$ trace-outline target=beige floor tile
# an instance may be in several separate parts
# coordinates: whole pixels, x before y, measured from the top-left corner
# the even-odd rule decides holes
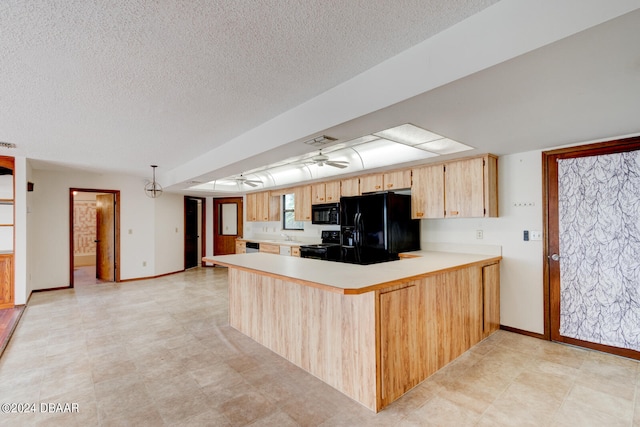
[[[462,425],[623,425],[640,424],[640,362],[506,332],[498,331],[377,414],[366,408],[228,326],[226,268],[201,268],[157,279],[119,284],[101,284],[66,290],[33,294],[13,337],[0,360],[0,400],[17,399],[24,401],[62,400],[79,403],[82,414],[0,414],[0,425],[202,426],[273,425],[367,426]]]
[[[634,409],[634,401],[623,398],[598,390],[598,384],[592,384],[588,386],[580,384],[575,384],[567,397],[566,402],[574,402],[582,404],[588,403],[589,406],[595,410],[620,419],[630,424],[633,417]]]

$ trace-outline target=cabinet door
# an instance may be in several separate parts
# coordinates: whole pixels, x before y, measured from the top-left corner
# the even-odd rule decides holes
[[[241,254],[246,253],[246,242],[242,241],[236,241],[235,249],[235,253],[237,254]]]
[[[359,182],[360,182],[359,178],[354,178],[341,181],[341,196],[347,197],[350,196],[356,196],[361,194],[360,189]]]
[[[425,311],[420,309],[419,301],[420,297],[417,286],[410,286],[402,289],[380,294],[380,348],[381,370],[381,390],[383,406],[393,401],[420,382],[424,376],[422,372],[428,363],[424,358],[424,353],[423,349],[425,333],[424,327],[426,323],[424,315]]]
[[[269,213],[268,218],[269,216],[269,221],[280,221],[280,196],[269,194]]]
[[[321,204],[326,203],[326,187],[325,183],[319,183],[311,185],[312,191],[312,203],[315,204]]]
[[[412,214],[412,218],[416,219],[431,218],[443,218],[445,210],[444,201],[444,165],[435,165],[412,169],[413,180],[411,188]]]
[[[257,199],[256,204],[256,215],[257,221],[269,221],[270,201],[269,196],[269,192],[262,192],[256,194]]]
[[[295,246],[291,248],[291,256],[298,257],[300,257],[300,248],[296,246]]]
[[[14,306],[13,302],[13,290],[14,286],[13,283],[13,254],[0,254],[0,308],[11,308]]]
[[[372,192],[383,191],[383,174],[376,174],[374,175],[367,175],[360,178],[360,191],[362,194]]]
[[[385,173],[383,178],[384,188],[386,190],[404,189],[411,188],[411,170],[402,170],[400,171],[396,171]]]
[[[483,337],[487,337],[500,328],[500,265],[497,263],[483,267],[483,316],[484,320],[483,325]]]
[[[484,200],[484,158],[473,158],[452,162],[446,164],[445,175],[445,190],[446,198],[445,215],[448,217],[485,217]]]
[[[340,185],[340,181],[333,181],[325,183],[325,198],[327,203],[339,202],[341,194]]]
[[[294,219],[297,221],[311,221],[311,205],[312,207],[311,185],[296,187],[294,191],[295,197],[295,204]]]
[[[250,193],[246,195],[246,221],[258,221],[257,216],[257,193]]]
[[[274,254],[280,254],[280,245],[260,243],[259,248],[259,252],[269,253]]]

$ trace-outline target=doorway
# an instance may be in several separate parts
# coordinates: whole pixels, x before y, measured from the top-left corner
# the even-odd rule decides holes
[[[120,281],[119,261],[120,245],[120,235],[119,231],[120,215],[119,204],[120,192],[115,190],[71,188],[69,193],[70,209],[70,288],[82,284],[93,284]]]
[[[640,176],[640,137],[543,152],[544,197],[547,208],[544,214],[545,226],[545,334],[548,339],[636,359],[640,359],[640,303],[637,285],[640,279]]]
[[[234,254],[236,246],[236,239],[243,236],[243,199],[241,198],[222,198],[214,199],[214,213],[213,217],[214,227],[214,255],[219,255]]]
[[[185,239],[185,246],[184,261],[185,269],[193,268],[199,266],[204,266],[204,263],[201,261],[206,251],[205,247],[206,225],[206,207],[205,198],[186,196],[184,197]]]

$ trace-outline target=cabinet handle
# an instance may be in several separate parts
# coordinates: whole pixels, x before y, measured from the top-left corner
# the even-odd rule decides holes
[[[458,215],[459,213],[459,211],[450,211],[450,215]]]
[[[328,197],[327,200],[332,200],[332,197]]]
[[[417,217],[421,217],[425,214],[422,212],[417,212],[416,215]]]
[[[374,187],[377,189],[380,189],[382,187],[378,185]]]
[[[387,184],[387,188],[392,188],[393,186],[393,184]]]

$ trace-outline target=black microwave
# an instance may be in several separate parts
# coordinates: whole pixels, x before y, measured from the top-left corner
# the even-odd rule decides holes
[[[340,203],[332,203],[330,204],[326,204],[312,205],[312,224],[339,224],[340,212]]]

